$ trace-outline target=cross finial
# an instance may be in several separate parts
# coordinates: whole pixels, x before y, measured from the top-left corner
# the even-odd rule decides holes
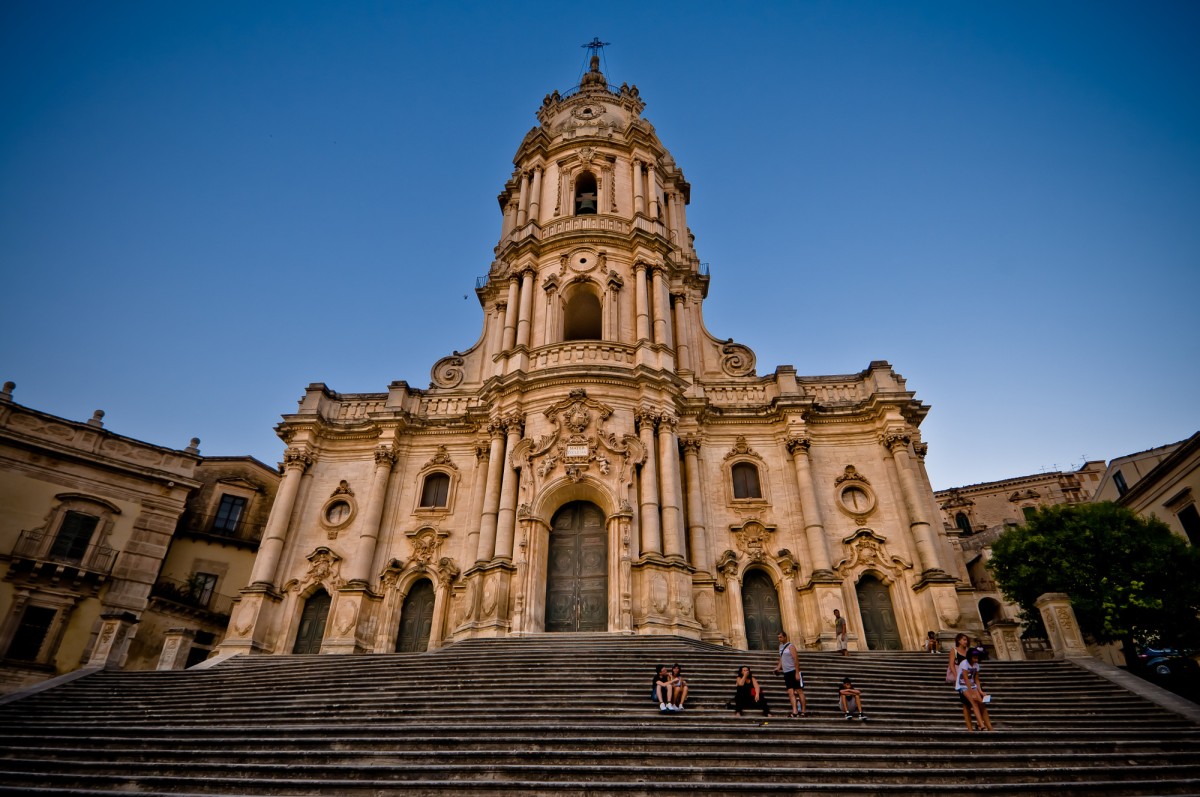
[[[589,49],[589,55],[597,55],[599,50],[606,46],[609,46],[611,43],[601,41],[598,37],[594,37],[592,41],[580,46]]]

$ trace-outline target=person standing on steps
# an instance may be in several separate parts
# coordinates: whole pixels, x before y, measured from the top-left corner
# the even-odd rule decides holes
[[[779,647],[779,661],[773,673],[778,674],[782,672],[787,690],[791,707],[791,712],[789,716],[793,718],[807,716],[805,697],[803,689],[803,679],[799,664],[798,652],[794,644],[789,641],[786,632],[780,631],[778,635]]]
[[[768,704],[759,684],[753,675],[750,667],[743,666],[739,668],[735,684],[734,711],[737,716],[743,716],[743,711],[752,710],[761,710],[764,717],[771,717]]]
[[[833,609],[835,637],[837,648],[843,656],[848,655],[847,636],[847,626],[845,618],[841,616],[839,609]]]

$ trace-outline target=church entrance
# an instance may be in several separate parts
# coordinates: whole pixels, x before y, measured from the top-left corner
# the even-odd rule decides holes
[[[608,631],[607,534],[603,512],[594,504],[580,501],[566,504],[552,518],[549,541],[545,631],[553,632]]]
[[[396,641],[396,652],[422,652],[427,650],[431,630],[434,605],[434,591],[431,582],[422,578],[412,586],[402,605],[399,630]]]
[[[778,646],[777,636],[782,628],[780,606],[778,596],[769,576],[761,570],[750,570],[744,577],[742,592],[745,624],[748,646],[752,650],[776,650]]]
[[[902,645],[889,592],[887,586],[874,576],[867,574],[862,577],[856,588],[867,647],[871,650],[903,650]]]
[[[331,603],[331,596],[325,590],[319,590],[308,598],[305,602],[301,617],[299,629],[292,652],[298,654],[319,653],[323,639]]]

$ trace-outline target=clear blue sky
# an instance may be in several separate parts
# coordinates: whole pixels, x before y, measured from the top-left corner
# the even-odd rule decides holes
[[[943,488],[1106,459],[1181,439],[1200,429],[1200,46],[1200,2],[891,2],[513,4],[268,2],[58,2],[7,0],[0,12],[0,380],[15,380],[21,404],[82,421],[101,407],[112,431],[176,448],[199,436],[206,455],[250,454],[274,465],[283,449],[271,428],[314,381],[343,392],[380,392],[395,378],[425,388],[433,361],[478,339],[482,318],[472,285],[488,268],[501,224],[496,198],[544,94],[576,85],[590,38],[603,37],[607,77],[639,85],[649,118],[693,185],[689,221],[713,276],[705,313],[708,329],[754,347],[761,374],[787,363],[806,375],[856,373],[874,359],[888,359],[932,410],[923,427],[934,487]]]

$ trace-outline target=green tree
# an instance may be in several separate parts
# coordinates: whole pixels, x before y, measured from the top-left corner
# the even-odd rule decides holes
[[[1034,604],[1047,591],[1068,594],[1083,633],[1096,643],[1121,642],[1129,665],[1135,665],[1135,644],[1170,643],[1195,647],[1200,640],[1200,553],[1158,519],[1144,519],[1112,502],[1093,504],[1063,505],[1039,509],[1024,525],[1005,532],[994,542],[988,566],[1007,599],[1021,606],[1024,622],[1041,628],[1040,616]]]

